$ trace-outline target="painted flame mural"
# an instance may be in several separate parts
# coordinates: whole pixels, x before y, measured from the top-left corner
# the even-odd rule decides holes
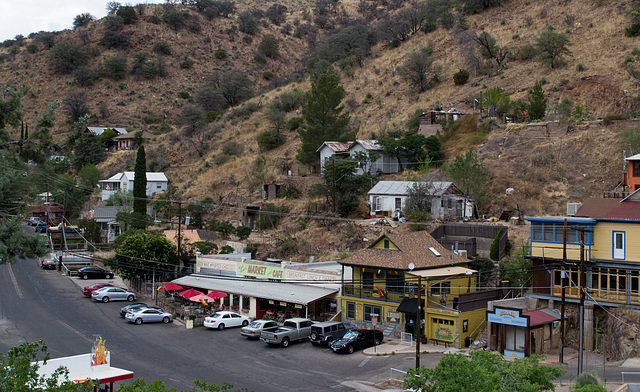
[[[101,336],[97,336],[92,351],[91,362],[91,366],[94,366],[107,364],[107,356],[108,352],[105,345],[106,340],[103,340]]]

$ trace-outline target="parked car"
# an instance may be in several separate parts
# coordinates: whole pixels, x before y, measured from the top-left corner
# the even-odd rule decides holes
[[[143,303],[136,303],[134,304],[130,304],[125,306],[120,309],[120,316],[124,318],[125,318],[126,314],[130,312],[134,313],[142,309],[150,308],[151,307]]]
[[[152,322],[159,322],[168,323],[172,321],[172,315],[159,309],[151,308],[144,308],[134,312],[128,312],[125,317],[126,320],[139,325],[143,323]]]
[[[83,294],[88,297],[92,297],[91,296],[93,292],[94,291],[103,287],[112,286],[112,284],[108,283],[96,283],[91,285],[83,287]]]
[[[211,316],[205,318],[204,322],[204,326],[208,328],[216,328],[222,330],[228,327],[247,326],[251,322],[250,318],[246,316],[242,316],[234,312],[228,311],[221,311],[217,312]]]
[[[111,300],[126,300],[130,302],[134,301],[136,298],[136,293],[117,287],[110,286],[112,287],[104,287],[93,291],[91,298],[97,301],[108,302]]]
[[[37,223],[35,228],[35,232],[46,233],[47,229],[47,226],[45,222],[41,222]]]
[[[252,338],[256,339],[260,338],[261,332],[264,331],[273,331],[277,329],[279,325],[276,321],[272,320],[267,320],[262,319],[258,320],[255,320],[248,325],[241,328],[240,332],[243,337]]]
[[[378,345],[383,341],[383,335],[382,331],[365,329],[354,329],[345,333],[345,334],[341,339],[335,340],[329,345],[334,352],[346,352],[350,354],[357,350],[358,350]]]
[[[27,224],[31,226],[35,226],[42,221],[41,220],[39,217],[31,217],[27,219]]]
[[[96,278],[102,278],[109,279],[113,277],[113,273],[111,271],[105,270],[99,267],[95,266],[89,266],[79,269],[77,272],[79,277],[83,279]]]
[[[313,345],[318,345],[329,346],[332,341],[342,338],[343,336],[348,330],[345,325],[341,322],[333,321],[327,321],[312,325],[309,339]]]
[[[67,233],[76,233],[80,231],[78,226],[74,225],[64,225],[64,232]],[[53,226],[49,227],[48,232],[55,233],[61,233],[62,231],[62,226],[60,225],[56,225],[58,226]]]
[[[41,268],[44,269],[56,269],[56,262],[52,259],[43,259],[41,263]]]
[[[263,331],[261,334],[260,339],[267,344],[274,345],[278,344],[284,347],[288,347],[289,343],[293,341],[308,339],[311,331],[311,327],[315,322],[311,320],[303,318],[292,318],[284,321],[283,325],[274,331]]]

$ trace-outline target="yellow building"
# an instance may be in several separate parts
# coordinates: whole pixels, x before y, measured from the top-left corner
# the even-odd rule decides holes
[[[343,279],[341,301],[343,322],[354,327],[383,329],[386,335],[400,336],[404,331],[415,336],[418,292],[418,282],[421,281],[420,296],[423,304],[422,335],[432,342],[461,347],[480,334],[485,323],[487,298],[478,298],[476,291],[478,282],[476,271],[467,268],[469,260],[444,248],[426,232],[415,232],[404,234],[389,234],[381,236],[372,245],[341,261],[343,269],[352,268],[352,280]]]

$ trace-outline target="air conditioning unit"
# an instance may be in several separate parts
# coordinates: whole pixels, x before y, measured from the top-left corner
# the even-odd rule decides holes
[[[567,215],[570,216],[574,216],[582,205],[581,203],[567,203]]]
[[[467,250],[459,250],[458,249],[457,254],[463,257],[467,258]]]

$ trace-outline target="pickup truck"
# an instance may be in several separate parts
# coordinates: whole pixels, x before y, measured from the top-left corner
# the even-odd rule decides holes
[[[274,331],[262,331],[259,339],[268,344],[276,345],[278,344],[284,347],[288,347],[289,343],[293,341],[308,339],[311,331],[311,327],[315,322],[305,318],[292,318],[284,321],[283,325]]]

